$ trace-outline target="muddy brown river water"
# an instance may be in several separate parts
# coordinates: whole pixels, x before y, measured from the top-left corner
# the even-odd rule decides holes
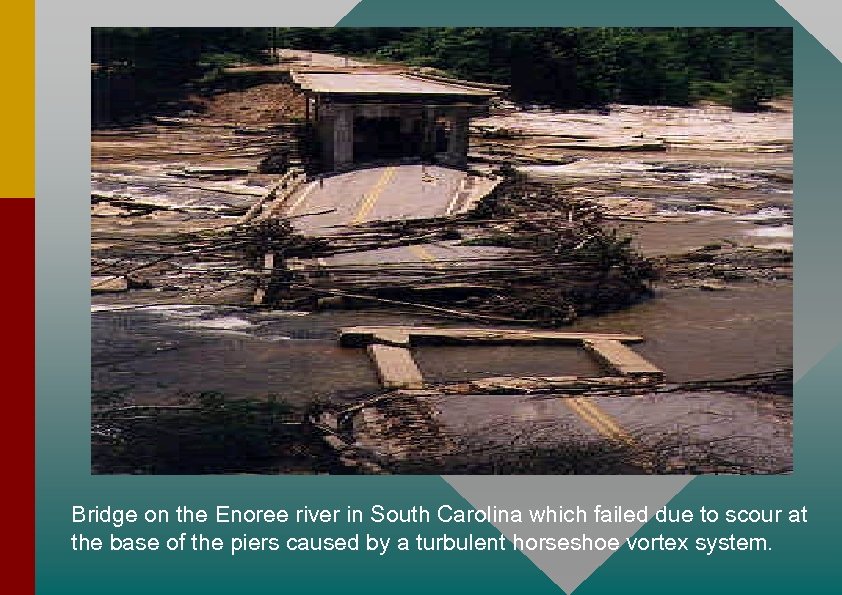
[[[328,312],[297,316],[266,316],[232,308],[201,306],[193,307],[157,307],[92,313],[92,383],[94,391],[118,390],[131,401],[145,404],[174,402],[180,392],[216,391],[238,398],[263,398],[273,393],[302,408],[317,398],[341,399],[378,391],[377,379],[364,350],[338,346],[337,328],[357,324],[442,324],[442,320],[388,313]],[[578,321],[571,330],[640,333],[647,339],[634,349],[666,371],[668,380],[717,379],[790,366],[792,357],[791,285],[739,285],[723,291],[707,292],[695,288],[659,289],[651,299],[625,310]],[[496,346],[492,347],[420,347],[416,354],[421,369],[431,381],[462,380],[494,375],[599,375],[599,366],[582,351],[570,348]]]
[[[130,293],[94,298],[91,315],[93,407],[117,404],[169,405],[184,402],[185,394],[220,393],[232,399],[264,400],[275,394],[301,412],[316,402],[351,403],[381,390],[365,349],[339,347],[338,328],[356,325],[466,325],[441,319],[390,311],[270,312],[227,306],[169,304],[138,307]],[[744,116],[686,110],[687,119],[675,118],[676,110],[670,107],[664,124],[655,122],[645,133],[673,138],[679,149],[654,153],[596,152],[554,148],[544,141],[541,152],[553,151],[561,165],[524,166],[527,174],[558,185],[566,192],[601,203],[615,216],[609,224],[634,235],[634,245],[646,256],[676,255],[714,244],[792,250],[792,187],[791,112]],[[720,379],[792,366],[792,284],[791,280],[729,281],[714,291],[656,282],[651,298],[623,310],[575,321],[571,330],[641,334],[646,340],[633,348],[664,371],[668,381]],[[545,434],[548,459],[557,462],[556,443],[564,425],[578,419],[559,402],[519,396],[492,401],[475,396],[438,403],[442,421],[466,452],[500,452],[499,463],[480,463],[480,472],[510,469],[513,444],[531,451]],[[490,346],[486,347],[420,347],[414,353],[426,379],[433,381],[464,380],[497,375],[600,375],[601,369],[585,352],[574,348]],[[763,413],[755,402],[686,395],[665,400],[653,410],[651,398],[629,417],[640,424],[659,416],[665,424],[720,407],[733,419],[770,419],[764,433],[780,457],[770,470],[785,469],[791,464],[791,446],[774,415]],[[507,126],[537,127],[541,135],[563,123],[566,133],[575,134],[577,125],[596,137],[607,121],[612,135],[624,134],[650,115],[646,110],[629,109],[603,120],[593,115],[533,114],[526,118],[504,116],[495,122]],[[602,405],[610,414],[627,415],[637,400],[606,401]],[[241,195],[224,195],[220,200],[239,203],[247,201]],[[569,472],[562,468],[540,467],[533,472]],[[751,447],[765,453],[771,446],[752,443]],[[95,178],[105,192],[107,179]],[[518,157],[520,165],[528,158],[526,151]],[[156,189],[158,199],[171,191]],[[690,123],[692,136],[681,132]]]

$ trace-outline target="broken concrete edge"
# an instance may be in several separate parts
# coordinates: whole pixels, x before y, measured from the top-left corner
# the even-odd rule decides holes
[[[480,202],[492,193],[503,182],[502,178],[491,179],[487,179],[482,185],[482,189],[469,195],[460,209],[455,214],[462,215],[471,213],[476,209]]]
[[[388,97],[396,95],[409,96],[436,96],[440,95],[455,96],[465,100],[475,97],[488,100],[497,96],[502,89],[492,89],[489,84],[427,75],[426,77],[417,72],[390,72],[374,69],[341,67],[328,69],[322,68],[293,69],[289,71],[290,81],[300,92],[328,96],[363,96]],[[377,85],[371,85],[369,80],[377,76]],[[407,82],[416,82],[415,86],[407,86]]]
[[[236,221],[235,225],[240,225],[245,224],[256,218],[264,218],[273,213],[277,206],[282,206],[297,189],[300,185],[300,182],[306,181],[306,173],[302,168],[296,167],[291,167],[288,171],[283,174],[262,196],[251,205],[246,213]],[[284,191],[279,197],[278,193],[279,189]],[[268,201],[270,205],[269,208],[265,208]],[[283,188],[286,183],[287,187]]]
[[[383,387],[388,389],[397,388],[422,388],[424,384],[423,377],[408,347],[401,347],[376,343],[372,343],[367,346],[367,351],[375,366],[378,376]]]
[[[372,335],[371,342],[373,344],[378,344],[396,347],[401,347],[405,348],[410,346],[410,335],[401,329],[397,328],[398,329],[384,329],[379,331]]]
[[[468,170],[466,175],[460,182],[445,211],[445,218],[452,218],[472,213],[476,209],[480,202],[488,196],[499,186],[503,179],[495,176]]]
[[[434,74],[429,72],[425,72],[423,68],[417,68],[403,74],[405,77],[444,83],[500,92],[510,90],[510,85],[487,83],[445,76],[440,74]]]
[[[663,378],[664,372],[652,364],[647,360],[617,340],[595,339],[584,339],[583,344],[584,348],[606,367],[623,377],[658,377]]]
[[[603,333],[588,333],[545,331],[535,331],[520,329],[480,328],[448,328],[396,326],[358,326],[339,328],[339,344],[346,347],[360,347],[379,341],[378,337],[397,336],[403,334],[408,336],[411,345],[437,343],[502,344],[506,343],[525,344],[580,344],[586,340],[612,340],[624,343],[643,342],[643,337],[634,335]]]

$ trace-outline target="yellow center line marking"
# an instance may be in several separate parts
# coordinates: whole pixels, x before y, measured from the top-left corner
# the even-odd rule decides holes
[[[564,402],[570,409],[586,422],[600,434],[610,439],[614,438],[613,434],[599,419],[594,417],[590,412],[581,407],[581,402],[577,399],[565,399]]]
[[[318,183],[316,180],[309,185],[289,208],[286,215],[291,215],[295,212],[298,207],[302,205],[310,193],[314,190]]]
[[[611,416],[600,408],[595,403],[582,400],[579,404],[585,409],[591,412],[596,417],[601,420],[603,424],[611,430],[614,434],[623,439],[623,441],[630,441],[634,439],[622,429]]]
[[[392,179],[397,171],[397,167],[389,167],[383,173],[371,190],[365,195],[357,213],[351,221],[352,226],[362,223],[371,210],[384,189]]]
[[[601,434],[610,439],[627,445],[631,447],[636,444],[635,439],[618,425],[611,417],[594,403],[586,401],[584,398],[565,399],[565,403],[577,414]]]

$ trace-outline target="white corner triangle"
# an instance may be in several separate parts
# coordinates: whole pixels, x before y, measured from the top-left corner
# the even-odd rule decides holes
[[[842,61],[842,37],[839,33],[839,21],[842,8],[838,3],[821,0],[775,0],[783,8],[839,60]]]

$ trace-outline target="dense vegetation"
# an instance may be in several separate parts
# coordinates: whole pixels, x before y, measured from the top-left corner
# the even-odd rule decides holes
[[[237,61],[248,61],[260,59],[271,42],[271,30],[264,28],[92,28],[92,52],[91,61],[105,67],[129,69],[151,77],[171,77],[175,79],[192,76],[207,69]]]
[[[222,67],[238,62],[251,62],[269,59],[265,51],[270,45],[270,30],[265,28],[91,28],[92,94],[92,119],[94,126],[101,124],[129,123],[149,113],[177,112],[185,106],[182,102],[194,83],[212,82]]]
[[[94,75],[94,98],[99,98],[103,79],[108,81],[100,105],[111,109],[166,99],[165,89],[175,90],[187,81],[212,80],[221,67],[239,61],[268,61],[271,47],[286,47],[330,51],[435,68],[455,77],[510,85],[512,97],[519,102],[547,103],[562,107],[584,107],[612,103],[688,105],[701,100],[714,100],[741,110],[758,110],[765,100],[792,92],[792,37],[790,28],[680,28],[658,29],[624,28],[96,28],[92,30],[92,62],[100,66]]]
[[[681,28],[659,29],[623,28],[516,28],[304,29],[278,29],[276,42],[283,46],[350,53],[438,68],[456,77],[511,85],[513,97],[520,102],[544,102],[568,108],[612,103],[687,105],[701,100],[715,100],[743,110],[758,109],[762,101],[792,92],[792,37],[790,28]]]

